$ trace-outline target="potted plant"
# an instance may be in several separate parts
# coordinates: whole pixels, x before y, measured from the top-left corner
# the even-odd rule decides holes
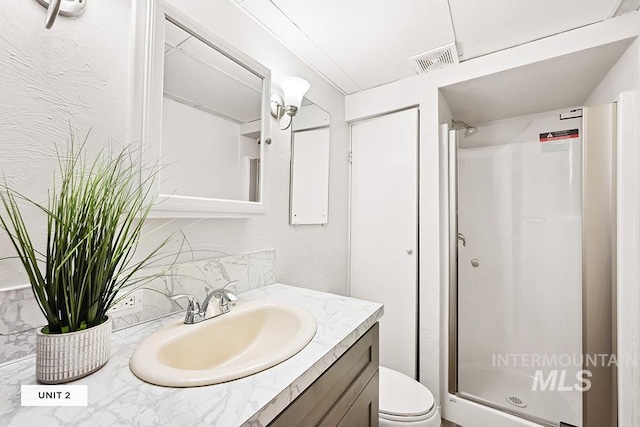
[[[36,376],[40,382],[50,384],[62,383],[86,376],[101,368],[110,356],[111,321],[106,312],[121,298],[158,274],[151,276],[140,276],[140,270],[150,265],[158,256],[167,239],[147,255],[134,257],[141,236],[143,224],[150,210],[149,194],[154,173],[142,180],[139,159],[128,148],[113,157],[102,152],[93,162],[86,162],[85,142],[76,150],[72,135],[70,146],[63,152],[56,150],[61,174],[57,186],[50,190],[48,202],[46,206],[8,187],[6,180],[0,188],[0,197],[4,210],[0,209],[0,228],[6,232],[28,277],[36,300],[48,324],[37,332],[36,351]],[[25,203],[37,207],[46,217],[46,241],[43,248],[36,248],[35,236],[31,234],[21,208]]]

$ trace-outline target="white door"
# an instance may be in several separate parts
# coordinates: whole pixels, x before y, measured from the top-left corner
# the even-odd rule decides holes
[[[417,249],[418,177],[417,173],[418,153],[418,109],[411,109],[353,124],[351,128],[352,157],[351,172],[350,257],[350,293],[352,297],[384,303],[384,315],[380,322],[380,364],[416,378],[417,338]]]

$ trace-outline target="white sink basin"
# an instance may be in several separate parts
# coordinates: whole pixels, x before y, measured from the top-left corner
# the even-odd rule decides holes
[[[196,324],[187,325],[180,321],[162,328],[147,338],[136,350],[130,360],[130,367],[133,373],[144,381],[158,385],[174,387],[187,387],[209,385],[241,378],[269,368],[295,355],[309,343],[315,334],[317,326],[315,317],[306,309],[290,304],[274,302],[240,302],[227,313]]]

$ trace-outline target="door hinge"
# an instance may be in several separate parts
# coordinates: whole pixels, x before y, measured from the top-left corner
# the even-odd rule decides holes
[[[353,162],[353,156],[352,152],[349,152],[349,156],[348,158],[349,164],[352,164]]]

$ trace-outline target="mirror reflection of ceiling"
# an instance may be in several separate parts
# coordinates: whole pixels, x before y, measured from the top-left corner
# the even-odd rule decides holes
[[[167,20],[165,40],[164,93],[167,97],[237,123],[246,123],[260,120],[262,93],[262,79],[186,31]]]

